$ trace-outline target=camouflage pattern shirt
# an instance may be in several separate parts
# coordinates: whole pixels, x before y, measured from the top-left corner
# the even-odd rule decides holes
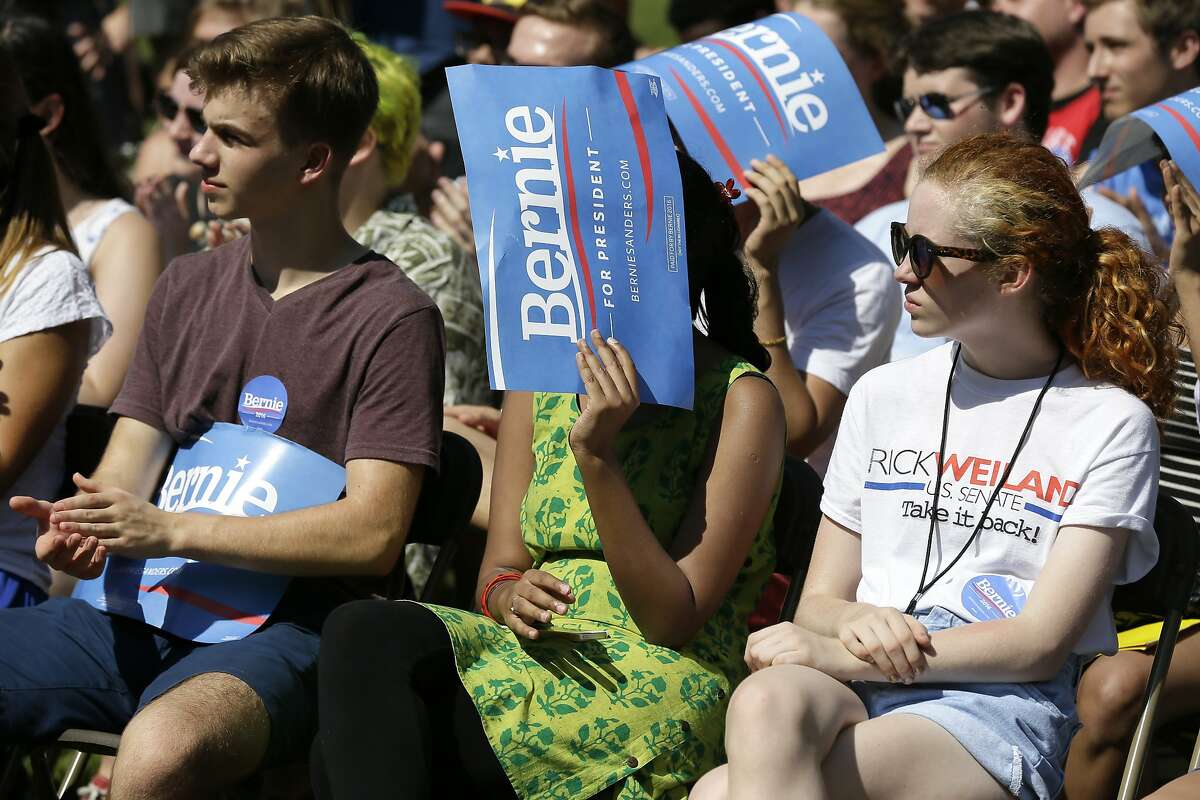
[[[491,400],[485,351],[481,286],[476,268],[452,239],[417,215],[409,195],[398,195],[374,214],[352,234],[357,241],[392,260],[424,291],[432,298],[440,310],[445,324],[446,364],[444,404],[489,404]]]

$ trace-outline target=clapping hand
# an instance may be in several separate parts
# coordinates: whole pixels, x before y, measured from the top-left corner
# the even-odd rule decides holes
[[[35,554],[39,560],[53,568],[82,580],[97,577],[103,569],[108,551],[96,537],[84,536],[78,533],[67,533],[50,520],[53,506],[51,502],[26,496],[17,496],[10,499],[10,507],[15,511],[34,520],[37,525],[37,538],[35,544]]]

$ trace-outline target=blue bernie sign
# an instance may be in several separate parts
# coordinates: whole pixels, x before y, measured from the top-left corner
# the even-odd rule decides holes
[[[575,362],[576,342],[594,329],[618,338],[628,349],[638,369],[642,401],[691,409],[694,379],[683,204],[678,165],[657,78],[590,67],[567,68],[464,66],[446,70],[465,162],[483,295],[489,369],[492,388],[579,393],[584,392]]]
[[[855,83],[835,46],[813,21],[799,14],[784,12],[726,30],[625,65],[618,69],[650,73],[662,78],[667,112],[690,153],[717,179],[732,175],[740,189],[745,187],[743,170],[753,158],[762,159],[772,153],[783,159],[801,180],[884,151],[884,146]]]
[[[1171,157],[1195,186],[1200,187],[1200,85],[1185,92],[1133,112],[1112,122],[1079,185],[1085,186],[1107,179],[1149,160]]]
[[[179,448],[160,489],[157,506],[167,511],[251,517],[290,511],[337,500],[345,486],[345,468],[299,445],[264,431],[219,422],[190,446]],[[202,644],[242,639],[265,623],[289,584],[291,578],[173,557],[134,560],[110,555],[103,573],[97,578],[77,583],[73,596],[101,610],[142,621],[171,634]]]

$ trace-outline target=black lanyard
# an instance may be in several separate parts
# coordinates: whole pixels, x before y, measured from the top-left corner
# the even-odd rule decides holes
[[[960,355],[961,345],[956,345],[952,363],[947,381],[940,441],[937,459],[937,470],[924,563],[918,589],[909,602],[905,612],[910,615],[914,613],[917,604],[922,596],[926,592],[950,571],[966,553],[981,532],[993,504],[1002,488],[1008,481],[1012,469],[1027,439],[1044,397],[1061,366],[1065,351],[1060,347],[1056,363],[1037,397],[1030,415],[1011,458],[989,499],[973,532],[954,559],[931,579],[926,582],[940,500],[940,490],[944,466],[952,383]]]

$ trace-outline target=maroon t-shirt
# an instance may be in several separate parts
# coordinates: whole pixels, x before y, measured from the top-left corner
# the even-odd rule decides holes
[[[437,467],[441,434],[444,349],[441,315],[433,301],[393,263],[374,252],[276,301],[255,279],[250,262],[250,238],[246,237],[208,252],[175,259],[157,282],[147,309],[144,325],[125,383],[111,410],[165,431],[180,444],[191,440],[216,422],[239,423],[238,404],[243,388],[257,376],[272,376],[283,384],[287,398],[286,415],[275,433],[341,464],[360,457]]]
[[[181,444],[203,434],[213,422],[239,423],[239,398],[250,380],[268,375],[282,383],[288,399],[284,418],[274,433],[343,465],[352,459],[371,458],[438,468],[441,437],[444,349],[442,318],[435,303],[392,262],[373,252],[276,301],[255,279],[251,265],[249,236],[210,251],[176,258],[157,282],[149,303],[141,335],[122,390],[110,410],[163,430]],[[301,596],[318,611],[378,588],[378,582],[361,577],[346,579],[297,579],[288,594]]]

